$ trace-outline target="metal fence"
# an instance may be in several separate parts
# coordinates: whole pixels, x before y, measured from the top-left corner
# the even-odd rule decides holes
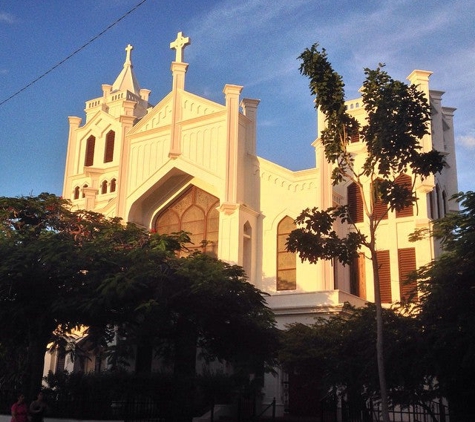
[[[383,421],[380,402],[369,401],[358,405],[353,404],[343,399],[340,399],[335,396],[329,396],[322,401],[320,418],[322,422],[379,422]],[[448,408],[441,400],[424,403],[416,403],[405,406],[394,405],[389,410],[391,422],[449,422],[449,417]]]
[[[166,405],[155,400],[149,398],[118,400],[117,401],[100,399],[96,400],[84,399],[79,397],[74,399],[60,400],[47,400],[47,407],[48,405],[46,416],[54,418],[65,419],[90,420],[122,420],[126,422],[136,422],[140,421],[155,422],[164,422],[171,419],[167,417],[173,410]],[[10,414],[12,404],[16,401],[9,392],[0,393],[0,414]]]

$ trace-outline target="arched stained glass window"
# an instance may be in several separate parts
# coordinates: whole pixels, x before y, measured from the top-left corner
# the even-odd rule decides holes
[[[158,215],[155,221],[155,229],[158,233],[165,234],[170,234],[174,232],[185,231],[190,233],[190,237],[192,244],[186,245],[190,252],[197,250],[216,256],[217,252],[219,225],[219,213],[216,208],[219,206],[219,199],[195,186],[192,186],[187,190],[164,210]]]
[[[286,250],[286,245],[287,239],[291,231],[292,231],[296,228],[294,221],[290,216],[285,216],[279,223],[277,229],[277,283],[276,288],[278,291],[283,290],[296,290],[296,254]]]

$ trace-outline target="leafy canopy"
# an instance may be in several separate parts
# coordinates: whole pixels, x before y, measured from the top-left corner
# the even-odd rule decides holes
[[[343,78],[332,68],[325,49],[319,50],[317,43],[304,51],[299,58],[301,62],[300,72],[309,78],[310,94],[315,97],[315,107],[325,116],[325,127],[321,131],[320,138],[327,161],[333,165],[332,178],[334,185],[344,182],[354,182],[361,196],[369,227],[368,234],[363,234],[355,225],[356,231],[348,233],[346,237],[340,237],[332,228],[335,222],[354,224],[347,206],[332,207],[327,210],[305,209],[296,220],[300,227],[291,233],[287,244],[290,251],[299,253],[301,259],[313,262],[319,259],[337,258],[344,264],[350,263],[356,256],[360,245],[375,249],[375,232],[384,214],[378,215],[375,210],[375,204],[379,201],[387,205],[388,210],[400,210],[415,203],[417,199],[414,189],[417,177],[423,179],[442,170],[445,164],[442,154],[434,150],[422,151],[422,138],[429,134],[430,106],[426,96],[414,85],[409,85],[391,78],[381,65],[375,70],[365,69],[366,76],[362,89],[362,101],[366,114],[366,122],[362,124],[346,110]],[[350,146],[354,135],[365,145],[364,151],[356,153]],[[413,175],[413,184],[399,183],[398,177],[409,172]],[[366,184],[371,186],[369,192],[364,188]]]
[[[422,334],[429,351],[424,357],[425,364],[436,377],[442,394],[449,399],[451,410],[451,418],[457,421],[474,420],[473,404],[475,397],[475,389],[473,381],[475,373],[475,192],[470,192],[456,194],[454,198],[462,207],[461,211],[448,214],[443,218],[434,222],[433,235],[441,240],[444,252],[440,257],[429,265],[422,268],[418,271],[420,296],[416,311],[424,329]]]
[[[202,254],[179,258],[176,254],[189,240],[188,234],[159,235],[132,224],[125,224],[118,218],[109,219],[100,214],[82,210],[72,211],[69,201],[44,192],[36,197],[0,198],[0,333],[0,355],[5,363],[4,380],[29,392],[32,398],[40,386],[45,352],[49,343],[63,351],[76,352],[76,359],[82,352],[99,353],[117,363],[137,346],[149,348],[160,354],[165,343],[178,356],[185,343],[193,357],[198,346],[205,346],[210,358],[229,359],[253,370],[264,362],[271,364],[277,338],[272,312],[267,308],[263,294],[248,282],[242,269]],[[87,326],[88,342],[77,343],[72,335],[81,326]],[[110,342],[118,335],[120,340],[115,345]],[[184,321],[188,331],[180,330]],[[250,340],[242,342],[240,333]],[[23,372],[23,377],[14,376]]]

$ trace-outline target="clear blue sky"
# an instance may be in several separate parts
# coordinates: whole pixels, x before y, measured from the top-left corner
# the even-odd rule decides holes
[[[464,0],[213,0],[148,0],[85,48],[20,94],[0,106],[0,196],[36,195],[44,191],[61,194],[68,130],[68,116],[84,117],[84,102],[102,95],[101,84],[112,84],[122,68],[127,44],[135,46],[132,55],[135,72],[141,87],[152,90],[150,101],[156,105],[171,89],[170,63],[175,57],[169,46],[180,30],[193,42],[185,51],[185,60],[189,65],[185,86],[188,91],[223,103],[222,89],[226,83],[245,86],[241,97],[261,99],[258,114],[258,155],[296,171],[314,166],[314,153],[311,144],[316,136],[315,112],[306,79],[299,74],[297,57],[306,48],[317,42],[326,49],[335,68],[345,78],[347,98],[356,98],[364,77],[363,69],[385,63],[390,74],[397,79],[404,79],[415,69],[432,70],[431,88],[444,91],[443,102],[445,106],[456,107],[455,123],[460,191],[475,190],[475,24],[475,2]],[[0,103],[20,90],[67,57],[137,5],[142,0],[1,0],[0,8]]]

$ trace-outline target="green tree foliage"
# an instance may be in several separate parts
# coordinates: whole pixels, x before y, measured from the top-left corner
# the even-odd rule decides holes
[[[224,359],[232,364],[238,373],[262,375],[265,367],[273,364],[278,339],[272,312],[267,308],[263,294],[247,281],[243,269],[203,254],[197,253],[184,258],[171,258],[166,261],[163,273],[153,274],[154,262],[150,261],[151,268],[147,269],[147,260],[141,259],[138,268],[127,269],[123,265],[129,259],[121,260],[123,271],[120,276],[127,278],[127,283],[116,283],[116,276],[106,280],[99,287],[100,294],[90,305],[96,309],[98,304],[120,304],[118,308],[110,308],[117,315],[128,315],[127,320],[115,321],[121,337],[125,339],[121,344],[128,347],[137,345],[143,356],[143,367],[137,368],[138,371],[149,371],[153,354],[171,359],[175,381],[174,399],[180,412],[175,415],[176,420],[189,420],[192,415],[192,400],[195,392],[196,358],[198,350],[207,360]]]
[[[475,401],[475,229],[475,192],[459,193],[455,198],[462,206],[461,212],[449,214],[443,218],[434,222],[433,235],[441,240],[444,251],[443,255],[431,264],[419,271],[420,300],[416,311],[423,327],[423,335],[428,347],[429,352],[425,357],[425,363],[436,378],[441,392],[449,401],[451,421],[462,422],[475,420],[475,411],[473,405]]]
[[[52,340],[52,333],[68,333],[80,323],[80,313],[74,311],[81,299],[78,293],[83,289],[81,269],[84,263],[76,246],[75,234],[78,218],[67,210],[65,201],[52,195],[42,194],[37,197],[11,198],[0,198],[0,333],[1,344],[12,363],[16,360],[15,370],[21,371],[12,382],[18,382],[30,397],[34,397],[41,384],[44,356],[47,344]],[[24,356],[24,360],[17,357]]]
[[[0,353],[10,362],[15,362],[14,372],[24,374],[18,379],[9,381],[33,395],[40,388],[45,354],[48,344],[65,349],[70,346],[68,339],[72,332],[81,326],[87,326],[88,341],[80,343],[84,352],[108,356],[112,365],[119,366],[137,347],[137,372],[150,371],[152,356],[170,353],[176,377],[188,381],[194,377],[197,347],[204,347],[208,358],[226,359],[249,373],[261,370],[265,362],[272,364],[277,337],[273,316],[260,291],[250,284],[241,268],[201,254],[179,259],[175,252],[181,249],[189,237],[184,233],[168,236],[152,233],[132,224],[123,224],[119,218],[109,219],[100,214],[84,211],[71,211],[69,202],[50,194],[42,194],[37,197],[0,198]],[[20,362],[15,358],[23,355],[26,362]]]
[[[384,215],[378,215],[375,211],[375,202],[380,201],[387,204],[388,211],[401,210],[417,201],[414,189],[416,178],[425,178],[443,169],[444,163],[443,156],[436,151],[422,151],[421,138],[429,134],[430,104],[418,87],[392,79],[383,69],[382,65],[375,70],[365,69],[366,77],[361,91],[363,105],[367,116],[365,124],[361,126],[357,120],[346,111],[344,85],[342,78],[333,68],[328,59],[325,49],[319,50],[316,43],[310,48],[301,53],[301,73],[309,78],[310,93],[315,97],[315,106],[324,114],[326,127],[322,130],[320,138],[327,161],[333,165],[332,178],[334,185],[344,182],[355,182],[361,196],[366,217],[367,229],[363,234],[351,219],[347,206],[341,206],[324,210],[304,210],[296,220],[300,227],[292,232],[288,240],[288,250],[299,253],[301,258],[313,262],[319,259],[336,258],[344,264],[348,264],[356,257],[360,247],[366,248],[368,258],[372,261],[377,323],[377,357],[384,422],[389,420],[383,349],[383,330],[376,237],[377,229]],[[364,160],[357,160],[349,148],[352,135],[357,135],[366,148]],[[353,225],[353,229],[343,238],[339,237],[332,226],[337,221]],[[413,177],[412,185],[399,184],[397,178],[404,173],[410,173]],[[363,188],[370,185],[369,191]]]
[[[366,407],[365,402],[369,399],[376,400],[379,396],[379,381],[376,354],[376,312],[374,304],[370,304],[362,308],[355,308],[346,304],[341,314],[325,319],[320,319],[310,326],[298,323],[290,325],[282,334],[282,344],[279,354],[279,360],[288,371],[307,375],[307,379],[319,379],[321,399],[329,391],[337,391],[353,404],[363,411]],[[390,401],[394,404],[406,405],[414,402],[422,403],[434,397],[436,391],[427,387],[433,384],[418,359],[428,351],[420,335],[420,325],[418,320],[386,308],[383,312],[383,321],[386,339],[385,346],[385,355],[387,367],[387,380]]]

